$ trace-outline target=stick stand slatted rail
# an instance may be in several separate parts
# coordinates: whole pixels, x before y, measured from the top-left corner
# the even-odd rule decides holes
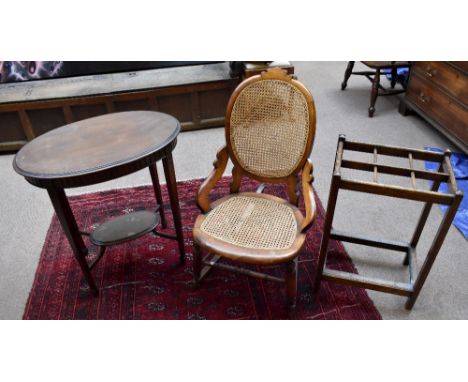
[[[451,152],[440,153],[396,147],[377,145],[347,141],[344,135],[340,135],[338,143],[333,174],[328,203],[323,236],[320,249],[319,259],[313,291],[317,291],[322,280],[327,280],[364,288],[408,297],[405,308],[412,309],[446,236],[463,196],[462,192],[458,190],[453,170],[450,161]],[[399,242],[354,236],[333,229],[332,224],[338,193],[342,189],[425,202],[421,215],[410,243]],[[402,283],[370,278],[354,274],[329,269],[325,267],[329,239],[333,239],[357,244],[399,251],[406,253],[404,264],[409,266],[409,283]],[[414,259],[417,245],[431,209],[433,203],[443,204],[449,206],[434,238],[418,276],[414,279]],[[411,184],[410,188],[378,183],[378,173],[409,177]],[[369,182],[345,179],[340,171],[344,168],[373,172],[373,181]],[[378,155],[408,158],[409,168],[377,164]],[[346,150],[373,154],[373,163],[368,163],[343,159],[343,155]],[[414,168],[413,160],[426,160],[440,163],[437,172],[418,170]],[[417,189],[416,182],[417,178],[434,181],[430,191]],[[450,194],[445,194],[437,191],[442,181],[448,183]]]

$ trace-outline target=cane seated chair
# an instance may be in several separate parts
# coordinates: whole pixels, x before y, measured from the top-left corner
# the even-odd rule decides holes
[[[197,196],[197,205],[203,213],[197,217],[193,230],[194,246],[194,282],[196,286],[212,267],[218,267],[264,279],[285,282],[290,306],[295,307],[297,284],[297,259],[305,243],[306,231],[313,224],[316,208],[312,186],[312,164],[308,158],[311,151],[315,134],[315,109],[313,99],[308,90],[284,71],[276,68],[247,79],[236,88],[228,103],[225,128],[226,146],[219,150],[213,171],[200,187]],[[287,183],[288,200],[259,192],[239,192],[241,180],[244,176],[266,183]],[[209,198],[209,194],[224,173],[229,158],[233,164],[230,194],[212,203]],[[286,264],[286,277],[281,278],[216,261],[222,258],[231,262],[255,265]],[[302,174],[302,187],[306,216],[298,209],[298,194],[297,189],[299,172]],[[208,252],[207,257],[202,258],[202,250]]]

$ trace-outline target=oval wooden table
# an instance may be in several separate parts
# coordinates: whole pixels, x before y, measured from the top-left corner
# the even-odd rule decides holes
[[[99,293],[90,271],[95,262],[91,264],[85,259],[89,252],[81,236],[90,234],[79,230],[65,193],[66,188],[86,186],[114,179],[137,171],[145,167],[149,168],[159,212],[162,228],[166,228],[166,223],[156,162],[162,158],[176,234],[172,235],[154,230],[155,234],[178,241],[181,262],[185,260],[184,245],[175,173],[172,156],[180,129],[180,122],[173,117],[164,113],[148,111],[131,111],[105,115],[75,122],[53,130],[36,138],[24,146],[16,155],[13,162],[14,169],[30,183],[47,191],[59,220],[87,282],[95,296]],[[114,243],[120,242],[117,237]]]

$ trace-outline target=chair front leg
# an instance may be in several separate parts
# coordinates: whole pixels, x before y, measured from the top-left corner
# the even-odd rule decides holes
[[[296,258],[286,264],[286,279],[285,277],[288,302],[290,309],[294,309],[296,307],[297,291],[297,277],[298,259]]]

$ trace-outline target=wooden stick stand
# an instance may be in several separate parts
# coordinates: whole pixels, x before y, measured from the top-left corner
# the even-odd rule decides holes
[[[408,297],[405,307],[409,310],[413,307],[441,247],[464,194],[458,190],[453,170],[450,161],[451,152],[448,150],[442,153],[396,147],[369,144],[347,141],[344,135],[340,135],[338,143],[332,180],[329,197],[325,222],[314,286],[314,291],[318,291],[322,280],[333,281],[359,287]],[[410,243],[398,242],[353,236],[332,229],[332,225],[339,189],[350,190],[360,192],[425,202],[421,215]],[[330,239],[404,252],[406,256],[403,264],[409,266],[409,283],[402,283],[370,278],[354,274],[329,269],[325,267],[328,245]],[[431,245],[424,263],[418,275],[414,279],[414,259],[417,245],[431,209],[433,203],[443,204],[449,206]],[[378,173],[409,177],[412,182],[409,188],[378,183]],[[346,179],[341,174],[342,168],[373,172],[373,181],[369,182]],[[408,158],[409,167],[399,167],[377,164],[378,154],[388,156]],[[343,159],[343,155],[346,150],[373,154],[373,163],[368,163]],[[434,172],[414,169],[413,160],[427,160],[439,163],[438,171]],[[416,184],[416,178],[433,181],[430,191],[417,189]],[[448,183],[450,193],[446,194],[437,191],[442,181]]]

